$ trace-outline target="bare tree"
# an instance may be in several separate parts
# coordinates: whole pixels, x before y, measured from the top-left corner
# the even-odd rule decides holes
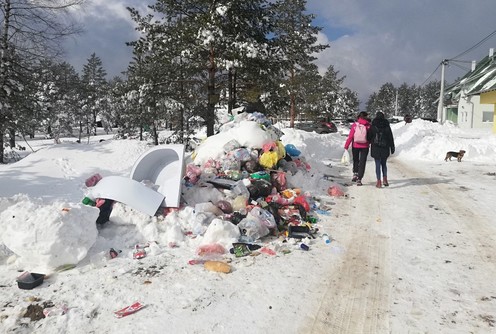
[[[84,4],[86,0],[0,0],[0,7],[0,103],[0,163],[3,163],[4,149],[4,136],[6,132],[15,133],[16,125],[15,104],[20,101],[25,87],[26,81],[22,79],[19,73],[26,73],[26,67],[46,58],[55,59],[63,53],[62,43],[64,38],[82,31],[71,18],[71,10]]]

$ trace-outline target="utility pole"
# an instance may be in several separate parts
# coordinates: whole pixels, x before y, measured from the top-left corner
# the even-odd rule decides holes
[[[447,65],[449,60],[445,59],[441,62],[442,67],[441,68],[441,81],[440,94],[438,106],[437,119],[440,124],[444,124],[443,113],[444,88],[444,84],[445,78],[444,80],[445,72],[445,65]]]
[[[398,89],[396,89],[395,104],[395,114],[393,115],[397,116],[398,114]]]

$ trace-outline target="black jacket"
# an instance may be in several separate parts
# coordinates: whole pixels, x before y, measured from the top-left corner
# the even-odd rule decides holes
[[[375,159],[383,159],[389,157],[390,153],[394,153],[395,147],[393,135],[390,126],[388,119],[377,119],[377,118],[372,121],[372,125],[370,129],[370,137],[372,138],[371,143],[371,156]],[[386,145],[385,147],[380,147],[374,143],[375,134],[379,131],[383,131],[385,137]]]

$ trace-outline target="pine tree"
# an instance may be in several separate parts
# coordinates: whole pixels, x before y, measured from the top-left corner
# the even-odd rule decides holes
[[[322,29],[311,24],[315,15],[306,14],[306,0],[277,0],[272,4],[273,18],[273,45],[276,51],[274,55],[280,64],[278,68],[282,68],[282,79],[286,80],[285,85],[289,95],[290,115],[290,126],[293,127],[297,111],[297,92],[302,88],[298,83],[297,78],[300,72],[304,70],[310,63],[316,59],[313,55],[325,49],[329,45],[316,44],[317,38],[317,33]]]
[[[51,1],[5,0],[0,3],[0,12],[2,25],[0,39],[0,87],[4,88],[0,90],[0,163],[2,163],[4,150],[3,139],[4,135],[8,129],[15,134],[18,122],[15,115],[17,108],[13,108],[14,104],[19,103],[24,104],[27,99],[19,98],[23,82],[17,79],[15,73],[19,73],[41,59],[48,59],[60,55],[63,38],[79,31],[77,27],[68,20],[72,8],[84,2],[83,0],[55,0]],[[28,111],[33,108],[21,108]]]
[[[378,93],[373,93],[370,97],[367,103],[367,112],[371,114],[380,111],[384,113],[387,118],[394,114],[396,102],[396,89],[392,83],[387,83],[382,85]]]
[[[342,87],[345,77],[338,78],[339,72],[335,70],[333,65],[330,65],[327,69],[325,74],[323,75],[321,84],[324,91],[323,100],[323,106],[325,111],[328,116],[332,118],[336,118],[335,113],[335,109],[337,109],[338,103],[342,97],[341,95]]]
[[[439,98],[439,94],[440,80],[434,80],[421,87],[418,87],[419,92],[418,93],[419,98],[418,107],[419,116],[426,118],[435,119],[437,118],[437,106],[436,102]]]
[[[78,108],[79,94],[79,78],[74,68],[69,63],[54,63],[50,61],[42,61],[36,68],[34,72],[33,85],[35,85],[35,90],[34,94],[36,115],[28,125],[32,132],[39,130],[51,136],[58,142],[58,138],[63,134],[72,134],[72,130],[75,123]],[[41,124],[44,128],[42,129],[38,128]]]
[[[86,64],[83,67],[83,71],[81,79],[83,99],[82,111],[84,112],[81,119],[79,139],[81,139],[81,132],[83,124],[83,119],[85,124],[87,133],[89,136],[91,129],[94,136],[96,134],[97,118],[98,114],[101,110],[101,106],[99,105],[100,99],[106,95],[106,72],[103,67],[103,64],[100,58],[94,53],[88,59]]]
[[[168,63],[166,67],[171,69],[171,77],[166,77],[179,86],[183,96],[186,90],[196,90],[200,85],[207,88],[201,92],[202,103],[196,103],[198,111],[205,110],[199,115],[204,118],[207,129],[207,135],[212,135],[214,131],[215,117],[214,109],[221,96],[221,90],[227,90],[231,92],[229,99],[234,99],[232,87],[233,81],[226,80],[228,73],[240,68],[247,68],[252,58],[259,58],[264,51],[264,43],[267,30],[267,25],[265,17],[265,0],[247,1],[242,0],[220,1],[215,2],[204,0],[160,0],[150,8],[162,18],[151,23],[153,16],[141,17],[134,9],[130,9],[133,18],[138,24],[145,35],[134,46],[138,49],[142,43],[151,47],[146,52],[165,55],[161,64]],[[172,74],[173,68],[177,70]]]
[[[357,113],[358,115],[359,107],[359,103],[358,94],[346,87],[344,87],[339,91],[338,98],[335,104],[333,112],[333,118],[338,119],[354,118]]]

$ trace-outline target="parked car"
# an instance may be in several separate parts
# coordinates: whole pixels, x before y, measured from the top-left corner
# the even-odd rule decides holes
[[[301,122],[295,123],[295,128],[298,129],[310,132],[315,132],[319,134],[323,134],[334,133],[338,131],[337,127],[333,122],[321,121],[303,121],[305,122]]]

